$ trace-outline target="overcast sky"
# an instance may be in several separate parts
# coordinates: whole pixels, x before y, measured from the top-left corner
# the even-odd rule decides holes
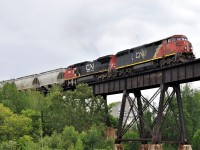
[[[64,68],[72,64],[88,60],[93,60],[101,56],[115,53],[121,50],[130,48],[154,41],[176,34],[182,34],[186,35],[193,45],[194,52],[199,59],[200,55],[200,1],[196,0],[110,0],[0,0],[0,81],[38,73],[59,68]]]

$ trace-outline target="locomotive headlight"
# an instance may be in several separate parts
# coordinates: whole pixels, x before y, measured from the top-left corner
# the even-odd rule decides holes
[[[185,45],[184,49],[186,50],[187,48]]]

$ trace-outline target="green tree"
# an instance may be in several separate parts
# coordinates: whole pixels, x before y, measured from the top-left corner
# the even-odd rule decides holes
[[[29,134],[32,128],[31,125],[32,122],[31,119],[26,117],[22,115],[15,114],[8,108],[7,108],[1,104],[0,105],[0,130],[1,138],[0,136],[1,141],[11,140],[15,139],[15,140],[25,135],[25,134]]]
[[[62,148],[66,148],[67,149],[73,146],[74,148],[77,142],[77,139],[79,134],[76,130],[75,132],[75,128],[71,126],[70,127],[66,126],[63,131],[62,134],[62,139],[63,143],[62,144]]]
[[[17,142],[12,140],[7,141],[3,142],[0,144],[0,150],[16,150],[17,148]]]
[[[193,90],[189,84],[185,84],[182,89],[182,93],[183,105],[184,113],[187,135],[189,143],[193,142],[192,141],[192,139],[195,133],[200,127],[200,116],[196,114],[200,114],[200,92],[194,89]]]
[[[83,142],[82,142],[80,138],[78,138],[75,146],[75,150],[84,150]]]
[[[106,139],[105,132],[105,127],[101,125],[99,126],[93,125],[89,130],[87,133],[86,138],[85,136],[84,145],[86,146],[84,146],[86,150],[103,149],[109,150],[113,148],[114,139]]]
[[[21,149],[24,150],[26,149],[27,144],[33,142],[33,138],[32,137],[28,135],[23,135],[25,136],[20,137],[18,141],[18,144]]]
[[[47,117],[49,110],[48,110],[51,103],[51,100],[42,93],[38,91],[33,90],[30,90],[26,91],[26,99],[29,104],[29,105],[28,109],[22,111],[22,113],[26,114],[28,116],[34,121],[33,124],[33,128],[32,136],[36,139],[40,138],[43,146],[43,139],[44,135],[48,134],[48,129],[47,124],[49,123],[46,123]]]
[[[3,103],[5,106],[10,108],[14,113],[18,113],[19,114],[23,109],[27,108],[28,104],[28,103],[23,92],[18,91],[14,83],[12,84],[6,83],[0,91],[0,103]]]
[[[58,92],[51,97],[52,101],[52,103],[50,107],[50,112],[49,116],[50,116],[49,120],[54,120],[51,125],[52,131],[57,130],[55,131],[61,132],[65,126],[73,126],[76,130],[80,132],[86,130],[87,130],[94,124],[99,124],[105,121],[105,112],[104,101],[102,97],[94,97],[92,93],[92,89],[87,85],[83,84],[81,84],[77,86],[77,88],[73,91],[67,91],[66,93]]]
[[[51,149],[62,149],[62,142],[63,144],[62,138],[62,134],[61,133],[53,132],[54,133],[50,136],[45,136],[43,140],[44,141],[44,145],[45,147],[49,147]]]
[[[124,136],[124,138],[129,139],[138,139],[139,137],[138,131],[133,128],[134,129],[129,130]],[[139,149],[139,143],[131,142],[123,142],[123,146],[125,150],[128,149],[126,150],[133,149]]]
[[[198,150],[200,149],[200,129],[196,131],[193,137],[193,139],[192,143],[193,149]]]

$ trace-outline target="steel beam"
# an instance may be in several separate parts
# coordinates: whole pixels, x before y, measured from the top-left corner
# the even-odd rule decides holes
[[[183,110],[183,106],[182,102],[180,89],[180,85],[177,85],[173,86],[173,87],[176,93],[177,98],[177,102],[179,115],[179,120],[181,133],[180,137],[181,135],[181,139],[180,140],[182,145],[187,144],[186,132],[185,127],[184,119]]]
[[[105,124],[108,128],[109,127],[111,126],[109,118],[109,111],[108,113],[109,109],[108,111],[107,99],[107,95],[103,94],[105,95],[102,95],[103,99],[104,99],[105,113]]]
[[[124,113],[126,102],[126,98],[127,92],[128,91],[124,90],[122,100],[120,112],[119,120],[117,134],[117,138],[115,142],[116,144],[120,144],[121,141],[119,140],[122,139],[122,134],[123,128],[122,130],[123,125]]]
[[[158,112],[156,124],[155,129],[155,135],[154,133],[153,138],[152,140],[153,144],[157,144],[160,143],[161,139],[161,135],[160,130],[161,132],[162,117],[164,108],[164,104],[165,92],[167,91],[168,87],[164,84],[162,84],[160,88],[161,88],[161,91],[159,103]]]
[[[140,117],[139,116],[139,121],[140,125],[139,123],[140,138],[143,139],[145,138],[144,125],[143,119],[144,121],[142,106],[143,108],[141,100],[141,92],[142,91],[138,90],[133,92],[135,96],[137,99],[138,110],[138,114]],[[143,141],[142,144],[146,144],[146,141]]]

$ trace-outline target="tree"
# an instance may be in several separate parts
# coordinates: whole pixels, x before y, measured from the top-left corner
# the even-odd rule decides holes
[[[71,126],[70,127],[66,126],[63,131],[62,134],[62,142],[63,140],[62,144],[62,148],[66,148],[67,149],[73,146],[74,148],[77,142],[77,138],[79,134],[76,130],[75,132],[75,128]]]
[[[17,139],[21,137],[26,134],[29,134],[32,128],[31,125],[32,122],[31,119],[26,117],[22,115],[14,114],[10,109],[6,107],[2,104],[0,104],[0,122],[1,120],[0,127],[0,133],[1,135],[0,140],[3,141]]]
[[[84,136],[84,134],[80,135],[83,136],[84,137],[83,143],[84,143],[84,149],[86,150],[103,149],[108,150],[113,149],[113,147],[114,139],[106,139],[105,131],[105,127],[102,125],[98,125],[100,126],[93,125],[88,131],[86,135],[85,133],[85,137]],[[83,139],[82,137],[81,139]]]
[[[17,149],[17,142],[12,140],[7,141],[3,142],[0,144],[0,150],[13,150]]]
[[[127,132],[124,136],[124,138],[129,139],[135,139],[139,138],[139,135],[137,131],[133,128]],[[139,147],[139,143],[131,142],[123,142],[124,149],[126,150],[127,148],[127,150],[130,149],[138,149]]]
[[[5,106],[10,108],[14,113],[18,113],[19,114],[23,109],[27,108],[28,104],[27,99],[26,101],[25,96],[23,92],[18,91],[14,83],[13,84],[7,83],[3,86],[3,87],[0,92],[0,103],[3,103]]]
[[[94,124],[99,124],[105,121],[105,112],[104,101],[102,97],[98,96],[99,97],[94,97],[92,93],[92,89],[87,85],[85,84],[81,84],[77,86],[77,88],[73,91],[67,91],[66,93],[58,92],[51,97],[52,101],[52,103],[50,107],[50,112],[49,116],[50,116],[49,120],[54,120],[51,125],[52,131],[57,130],[55,131],[61,132],[65,126],[73,126],[76,130],[80,132],[86,130],[87,130]]]
[[[184,118],[186,126],[187,135],[189,143],[193,142],[192,141],[193,136],[195,133],[200,127],[200,116],[196,114],[200,114],[200,92],[196,90],[193,90],[189,84],[185,84],[182,89],[182,96],[183,102]]]
[[[75,150],[84,150],[83,142],[82,142],[80,138],[78,138],[75,146]]]
[[[193,149],[197,150],[200,149],[200,129],[196,131],[193,137],[193,142],[192,140],[193,148]]]
[[[50,110],[48,110],[51,103],[51,101],[47,96],[46,98],[44,94],[38,91],[34,90],[27,90],[25,96],[26,94],[26,99],[29,105],[28,109],[23,111],[23,113],[30,117],[34,122],[33,125],[34,128],[32,136],[35,138],[40,138],[42,142],[43,140],[44,135],[48,134],[48,130],[46,124],[46,116],[49,111]],[[42,144],[43,146],[43,141]]]

